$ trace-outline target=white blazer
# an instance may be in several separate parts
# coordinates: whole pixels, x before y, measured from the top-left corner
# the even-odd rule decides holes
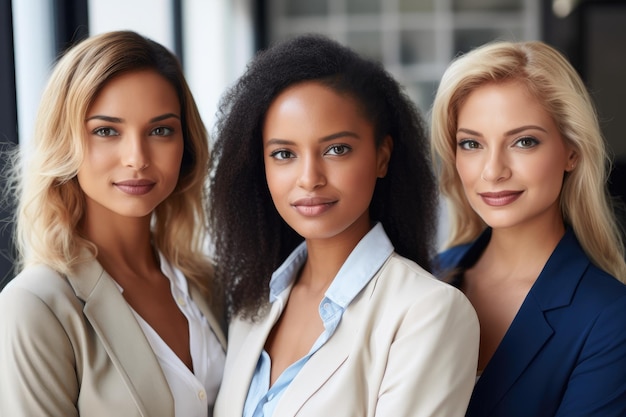
[[[437,280],[415,263],[394,253],[345,311],[336,332],[307,362],[280,399],[273,417],[301,416],[322,417],[366,416],[459,417],[464,415],[475,382],[479,339],[479,325],[474,309],[463,294],[451,286]],[[214,411],[214,417],[241,417],[252,377],[270,331],[282,313],[275,302],[262,319],[256,323],[235,319],[230,326],[225,373]]]

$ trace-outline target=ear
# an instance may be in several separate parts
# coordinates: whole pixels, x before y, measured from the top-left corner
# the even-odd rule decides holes
[[[574,149],[570,149],[565,169],[566,172],[570,172],[574,170],[578,161],[578,152]]]
[[[387,173],[389,163],[393,148],[393,140],[388,134],[383,140],[377,150],[377,174],[378,178],[384,178]]]

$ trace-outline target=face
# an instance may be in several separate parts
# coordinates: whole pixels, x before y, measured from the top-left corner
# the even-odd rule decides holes
[[[456,167],[470,205],[485,222],[494,229],[526,225],[532,222],[540,224],[562,220],[559,204],[559,198],[565,172],[573,169],[576,159],[576,153],[566,145],[554,121],[537,100],[520,83],[511,82],[502,84],[487,84],[473,91],[459,109],[456,138]]]
[[[85,195],[87,212],[97,214],[100,222],[104,216],[146,217],[171,194],[177,184],[184,146],[179,99],[173,86],[155,71],[143,70],[120,75],[108,82],[99,93],[88,110],[85,122],[86,148],[84,159],[77,175],[78,182]]]
[[[304,82],[290,87],[277,96],[267,111],[263,132],[263,143],[266,178],[273,201],[282,218],[298,233],[306,239],[330,239],[340,236],[349,236],[359,239],[367,233],[370,227],[369,208],[377,178],[385,176],[391,150],[391,139],[387,138],[377,150],[375,144],[372,125],[360,112],[355,101],[315,82]]]

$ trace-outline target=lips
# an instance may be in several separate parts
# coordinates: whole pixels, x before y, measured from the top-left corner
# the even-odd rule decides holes
[[[133,179],[131,180],[126,180],[113,183],[113,185],[123,192],[130,195],[142,195],[146,194],[151,191],[154,187],[156,183],[154,181],[143,179]]]
[[[517,200],[521,195],[523,191],[503,191],[499,192],[490,192],[478,193],[482,199],[487,205],[496,207],[503,206],[510,204]]]
[[[291,206],[301,214],[305,216],[317,216],[322,214],[329,210],[333,205],[337,203],[337,200],[325,198],[313,197],[315,198],[305,198],[299,199],[292,203]]]

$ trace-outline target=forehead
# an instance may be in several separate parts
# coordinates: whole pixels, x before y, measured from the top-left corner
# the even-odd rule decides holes
[[[358,103],[350,92],[346,91],[342,91],[319,80],[309,80],[307,81],[303,81],[290,85],[278,93],[270,104],[270,107],[279,101],[284,100],[288,97],[299,96],[306,96],[312,99],[338,101],[350,101],[352,105],[357,105]]]
[[[360,105],[353,95],[347,92],[339,91],[319,81],[305,81],[291,85],[280,92],[271,102],[266,113],[266,120],[271,112],[275,112],[280,109],[284,110],[290,108],[296,109],[302,107],[309,112],[321,112],[332,109],[339,110],[340,115],[360,112]]]
[[[552,130],[556,130],[556,125],[552,117],[538,97],[531,93],[523,83],[515,81],[490,83],[479,86],[469,93],[458,108],[457,121],[457,127],[464,127],[460,125],[484,125],[490,128],[503,127],[511,125],[536,124],[549,125]]]
[[[264,131],[280,129],[285,129],[291,125],[294,129],[303,128],[322,130],[340,126],[355,128],[359,125],[365,124],[371,127],[371,122],[363,115],[357,102],[351,95],[340,93],[322,83],[314,81],[307,81],[290,86],[277,95],[270,105],[266,113],[264,121]]]
[[[173,85],[164,77],[155,71],[150,69],[143,69],[123,73],[115,76],[107,81],[100,89],[94,97],[89,107],[88,112],[94,111],[98,109],[115,107],[121,110],[139,110],[145,107],[150,107],[154,109],[160,107],[165,107],[171,109],[173,107],[180,108],[180,101],[178,95]]]
[[[361,116],[360,108],[357,102],[350,94],[346,94],[335,91],[334,89],[316,81],[308,81],[289,86],[278,94],[270,104],[266,113],[265,118],[266,123],[279,118],[296,117],[305,117],[339,121],[349,119],[360,118],[366,121],[365,117]]]

